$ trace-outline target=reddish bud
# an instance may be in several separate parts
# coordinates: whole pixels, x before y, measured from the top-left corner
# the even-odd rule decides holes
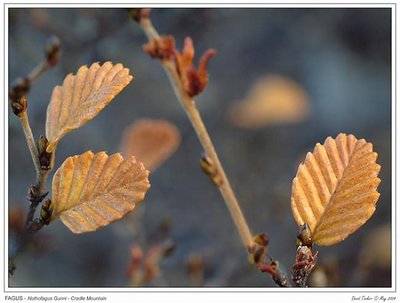
[[[305,246],[299,246],[297,249],[296,260],[295,258],[295,263],[292,268],[292,279],[296,285],[296,286],[301,287],[305,287],[307,279],[309,275],[314,267],[316,263],[318,252],[314,255],[309,247]]]
[[[201,57],[199,61],[199,66],[197,70],[194,66],[193,61],[195,52],[192,39],[189,37],[187,37],[184,42],[184,46],[182,52],[176,50],[175,53],[176,66],[177,72],[180,77],[183,87],[189,96],[192,97],[202,92],[208,83],[208,75],[206,69],[210,58],[216,54],[215,50],[211,49],[207,51]]]
[[[156,39],[153,40],[143,46],[145,52],[149,54],[152,58],[156,58],[162,60],[172,60],[174,56],[175,46],[175,41],[173,37],[174,36],[161,36],[160,38]]]

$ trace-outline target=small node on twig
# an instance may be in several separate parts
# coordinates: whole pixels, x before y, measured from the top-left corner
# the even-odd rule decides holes
[[[49,170],[51,166],[51,163],[53,154],[46,151],[49,143],[47,139],[44,135],[41,135],[38,141],[38,152],[40,167],[43,170]]]
[[[28,190],[28,196],[27,198],[32,204],[37,206],[40,202],[42,202],[44,198],[48,195],[49,192],[42,192],[40,188],[39,187],[35,185],[31,185]]]
[[[259,264],[260,262],[264,262],[265,259],[268,251],[269,239],[269,237],[267,233],[261,233],[254,236],[253,241],[253,245],[250,247],[248,247],[249,257],[249,262],[252,264]]]
[[[10,104],[13,111],[16,116],[17,114],[18,118],[22,113],[26,111],[27,106],[27,102],[25,96],[24,96],[15,101],[11,101]]]
[[[223,184],[223,180],[217,168],[214,163],[209,156],[205,153],[203,153],[200,160],[200,165],[203,171],[210,179],[215,186],[219,187]]]
[[[132,8],[130,9],[129,10],[129,14],[131,18],[135,21],[139,23],[144,19],[148,19],[150,15],[151,11],[151,8]]]
[[[40,223],[41,221],[44,225],[48,225],[50,223],[53,210],[51,202],[51,200],[49,199],[43,202],[40,214]]]
[[[258,266],[258,267],[261,272],[265,272],[271,275],[271,276],[275,283],[281,287],[291,287],[291,286],[287,279],[285,274],[280,270],[278,261],[270,259],[271,260],[267,263],[262,264]]]
[[[30,88],[31,84],[30,80],[27,78],[17,78],[17,79],[13,81],[10,87],[9,96],[10,104],[13,111],[15,115],[20,116],[20,114],[24,112],[27,108],[27,101],[25,97],[28,92]]]
[[[47,67],[53,67],[58,64],[59,61],[61,56],[61,44],[60,40],[57,36],[53,35],[53,36],[49,37],[46,43],[45,48],[45,55]]]

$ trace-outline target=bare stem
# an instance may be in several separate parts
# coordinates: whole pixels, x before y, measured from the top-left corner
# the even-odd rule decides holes
[[[43,60],[29,73],[28,78],[30,80],[31,84],[35,81],[45,72],[49,69],[49,67],[46,60]]]
[[[237,228],[244,246],[248,249],[253,246],[254,243],[252,235],[237,200],[224,171],[209,135],[198,110],[197,110],[194,99],[188,95],[182,87],[182,84],[175,68],[174,64],[171,61],[165,60],[162,63],[177,97],[185,111],[205,151],[214,163],[220,177],[222,181],[219,189],[232,218]],[[150,19],[144,18],[141,22],[142,27],[147,36],[150,41],[159,38],[159,35],[152,25]]]
[[[34,138],[32,132],[29,122],[29,118],[28,117],[27,112],[25,109],[19,116],[20,121],[23,129],[28,146],[31,155],[37,174],[39,177],[40,167],[38,152]]]

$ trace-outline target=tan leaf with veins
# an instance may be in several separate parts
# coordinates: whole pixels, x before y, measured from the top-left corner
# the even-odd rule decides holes
[[[148,170],[153,171],[174,153],[180,144],[180,134],[175,125],[168,121],[164,120],[141,119],[128,126],[124,132],[122,142],[122,151],[125,156],[130,155],[135,155],[136,158],[144,164]]]
[[[142,163],[138,163],[133,156],[124,159],[119,153],[108,156],[105,152],[93,153],[89,151],[80,155],[67,158],[55,174],[52,183],[52,191],[53,195],[52,204],[53,209],[52,220],[59,218],[73,233],[81,233],[93,231],[121,218],[133,209],[137,203],[144,199],[145,194],[150,186],[148,179],[149,172],[145,169]]]
[[[96,116],[105,106],[109,104],[112,100],[121,90],[127,86],[132,79],[128,69],[119,64],[114,65],[110,62],[106,62],[101,66],[97,63],[92,64],[89,68],[85,66],[80,67],[76,75],[69,74],[64,80],[62,86],[56,86],[53,90],[50,102],[47,109],[46,126],[46,136],[49,141],[47,152],[54,151],[59,141],[66,134],[72,130],[78,128]]]
[[[328,137],[323,145],[317,144],[313,153],[308,153],[305,162],[300,165],[292,186],[291,206],[294,217],[298,225],[308,224],[312,233],[312,241],[320,246],[332,245],[340,242],[364,224],[373,215],[379,196],[377,190],[380,180],[377,176],[381,167],[376,163],[377,153],[373,152],[372,144],[367,142],[363,139],[358,140],[352,135],[339,134],[335,140]]]

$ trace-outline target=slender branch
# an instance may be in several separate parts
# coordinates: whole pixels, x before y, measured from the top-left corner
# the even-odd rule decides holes
[[[229,182],[227,178],[206,128],[200,115],[195,105],[195,102],[193,98],[189,96],[183,88],[181,81],[173,63],[167,60],[163,60],[162,63],[177,97],[185,111],[206,153],[212,160],[221,179],[221,183],[218,187],[221,193],[232,218],[237,228],[244,246],[248,249],[254,245],[253,237]],[[145,33],[150,41],[160,38],[159,35],[148,18],[143,18],[140,23]]]
[[[31,84],[37,80],[41,75],[49,69],[49,65],[47,64],[47,60],[43,60],[29,73],[28,78],[30,80]]]
[[[39,176],[40,170],[40,166],[38,152],[36,144],[33,135],[29,122],[29,120],[26,109],[24,111],[20,113],[19,117],[25,136],[31,156],[36,170],[37,176]]]

